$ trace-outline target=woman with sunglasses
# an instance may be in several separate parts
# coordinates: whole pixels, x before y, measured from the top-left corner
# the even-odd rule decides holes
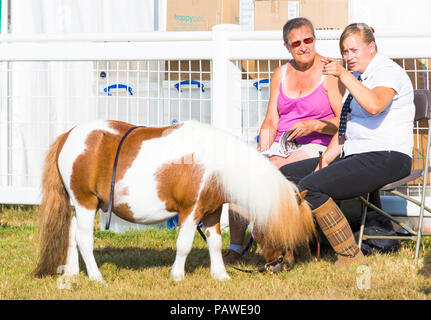
[[[280,168],[281,172],[290,180],[297,183],[299,190],[309,190],[305,198],[311,206],[316,220],[338,257],[336,265],[363,264],[366,260],[356,243],[349,224],[334,200],[350,199],[378,189],[384,185],[398,180],[410,174],[413,143],[413,123],[415,111],[413,100],[413,87],[405,71],[393,61],[377,52],[377,47],[372,28],[362,23],[355,23],[346,27],[340,38],[340,49],[343,58],[351,72],[332,59],[324,59],[323,73],[338,78],[347,89],[344,100],[338,132],[333,138],[327,149],[323,154],[321,170],[317,166],[318,158],[293,163]]]
[[[315,157],[325,150],[333,135],[337,132],[342,99],[343,89],[337,77],[321,74],[324,64],[323,57],[315,52],[315,35],[313,25],[308,19],[299,17],[288,21],[283,28],[283,35],[284,45],[292,56],[292,60],[275,70],[270,83],[270,95],[267,113],[260,130],[258,148],[260,152],[270,149],[279,149],[278,142],[284,132],[291,131],[287,140],[294,140],[300,145],[299,149],[290,153],[287,157],[273,155],[268,159],[278,168],[286,164],[305,159]],[[242,209],[230,203],[229,218],[231,241],[228,249],[223,253],[225,263],[232,262],[241,257],[242,245],[247,223],[240,218],[234,213]]]

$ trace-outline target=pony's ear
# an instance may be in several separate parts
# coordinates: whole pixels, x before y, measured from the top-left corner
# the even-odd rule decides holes
[[[298,194],[296,194],[296,197],[298,205],[300,205],[302,202],[308,191],[309,190],[304,190],[302,191]]]

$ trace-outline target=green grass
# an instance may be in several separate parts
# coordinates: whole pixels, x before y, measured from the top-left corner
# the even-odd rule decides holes
[[[186,279],[180,283],[171,280],[169,274],[175,258],[175,244],[177,232],[165,229],[148,229],[144,231],[132,231],[120,234],[96,230],[94,234],[95,258],[108,286],[89,281],[82,260],[80,274],[68,280],[69,289],[63,288],[61,276],[50,277],[39,279],[32,277],[31,273],[35,266],[37,253],[36,235],[37,231],[36,219],[37,207],[14,206],[2,206],[0,210],[0,299],[168,299],[172,300],[191,299],[233,300],[240,299],[382,299],[386,300],[407,299],[429,300],[431,296],[431,239],[424,239],[418,266],[413,264],[414,248],[413,243],[403,243],[402,249],[398,253],[383,255],[377,254],[369,257],[370,277],[370,289],[360,289],[357,284],[362,275],[355,267],[340,269],[336,269],[333,264],[334,255],[330,252],[324,253],[320,262],[314,260],[296,265],[292,271],[274,275],[268,273],[262,274],[249,274],[226,268],[232,280],[221,282],[210,277],[209,266],[209,255],[206,245],[198,235],[195,236],[193,248],[186,262]],[[259,248],[254,247],[254,251],[246,256],[238,266],[249,269],[256,269],[264,263]],[[229,244],[229,234],[223,234],[224,248]]]

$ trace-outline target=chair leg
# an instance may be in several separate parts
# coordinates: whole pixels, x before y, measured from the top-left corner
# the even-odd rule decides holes
[[[415,265],[417,263],[419,255],[419,252],[421,240],[421,232],[418,232],[417,238],[416,240],[416,244],[415,255],[414,259]]]
[[[367,205],[362,204],[363,211],[362,214],[360,229],[358,241],[358,245],[359,249],[361,249],[363,237],[366,220],[366,217],[368,209]],[[367,193],[366,198],[366,202],[368,202],[369,201],[370,193]]]
[[[419,252],[421,237],[422,233],[422,229],[424,214],[425,207],[426,191],[428,183],[429,164],[430,154],[431,136],[430,132],[431,128],[431,119],[428,119],[428,130],[427,145],[424,167],[423,177],[422,190],[421,199],[420,212],[418,224],[417,239],[415,254],[415,263],[417,263]]]
[[[382,207],[380,195],[380,193],[377,189],[376,191],[369,193],[369,199],[368,201],[372,204],[373,204],[377,207],[381,209]]]
[[[424,213],[424,203],[425,199],[422,200],[422,206],[421,204],[419,219],[418,224],[418,228],[416,240],[416,245],[414,261],[416,265],[419,256],[419,252],[421,241],[422,232]],[[425,191],[426,190],[422,191],[425,192]]]

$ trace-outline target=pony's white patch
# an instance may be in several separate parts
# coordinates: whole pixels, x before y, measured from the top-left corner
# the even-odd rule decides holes
[[[192,248],[193,241],[195,234],[197,226],[194,220],[194,210],[183,222],[178,234],[176,245],[176,257],[171,272],[171,277],[176,281],[180,281],[184,279],[185,273],[184,268],[186,259]]]
[[[77,244],[76,239],[76,237],[77,223],[75,215],[72,219],[70,228],[69,245],[67,257],[67,262],[65,271],[65,275],[77,275],[79,272],[79,261]]]
[[[162,166],[177,160],[177,157],[181,157],[183,153],[169,154],[164,150],[175,143],[170,135],[164,137],[143,141],[137,156],[125,174],[123,178],[116,183],[116,192],[119,196],[114,200],[119,204],[124,203],[128,204],[134,215],[134,220],[139,223],[148,224],[160,223],[176,215],[178,212],[170,212],[166,210],[165,203],[158,198],[158,183],[155,174]],[[128,191],[122,193],[123,189]],[[128,187],[133,185],[133,188]]]
[[[210,255],[211,267],[210,265],[211,274],[215,279],[222,280],[226,280],[230,279],[230,278],[226,271],[221,252],[222,248],[222,239],[221,235],[216,232],[216,227],[211,227],[206,229],[207,231],[207,243]]]
[[[104,283],[103,277],[99,270],[93,254],[94,242],[93,238],[94,226],[95,210],[89,210],[85,208],[75,204],[76,215],[76,242],[79,248],[82,257],[85,263],[87,270],[88,277],[92,280]]]

